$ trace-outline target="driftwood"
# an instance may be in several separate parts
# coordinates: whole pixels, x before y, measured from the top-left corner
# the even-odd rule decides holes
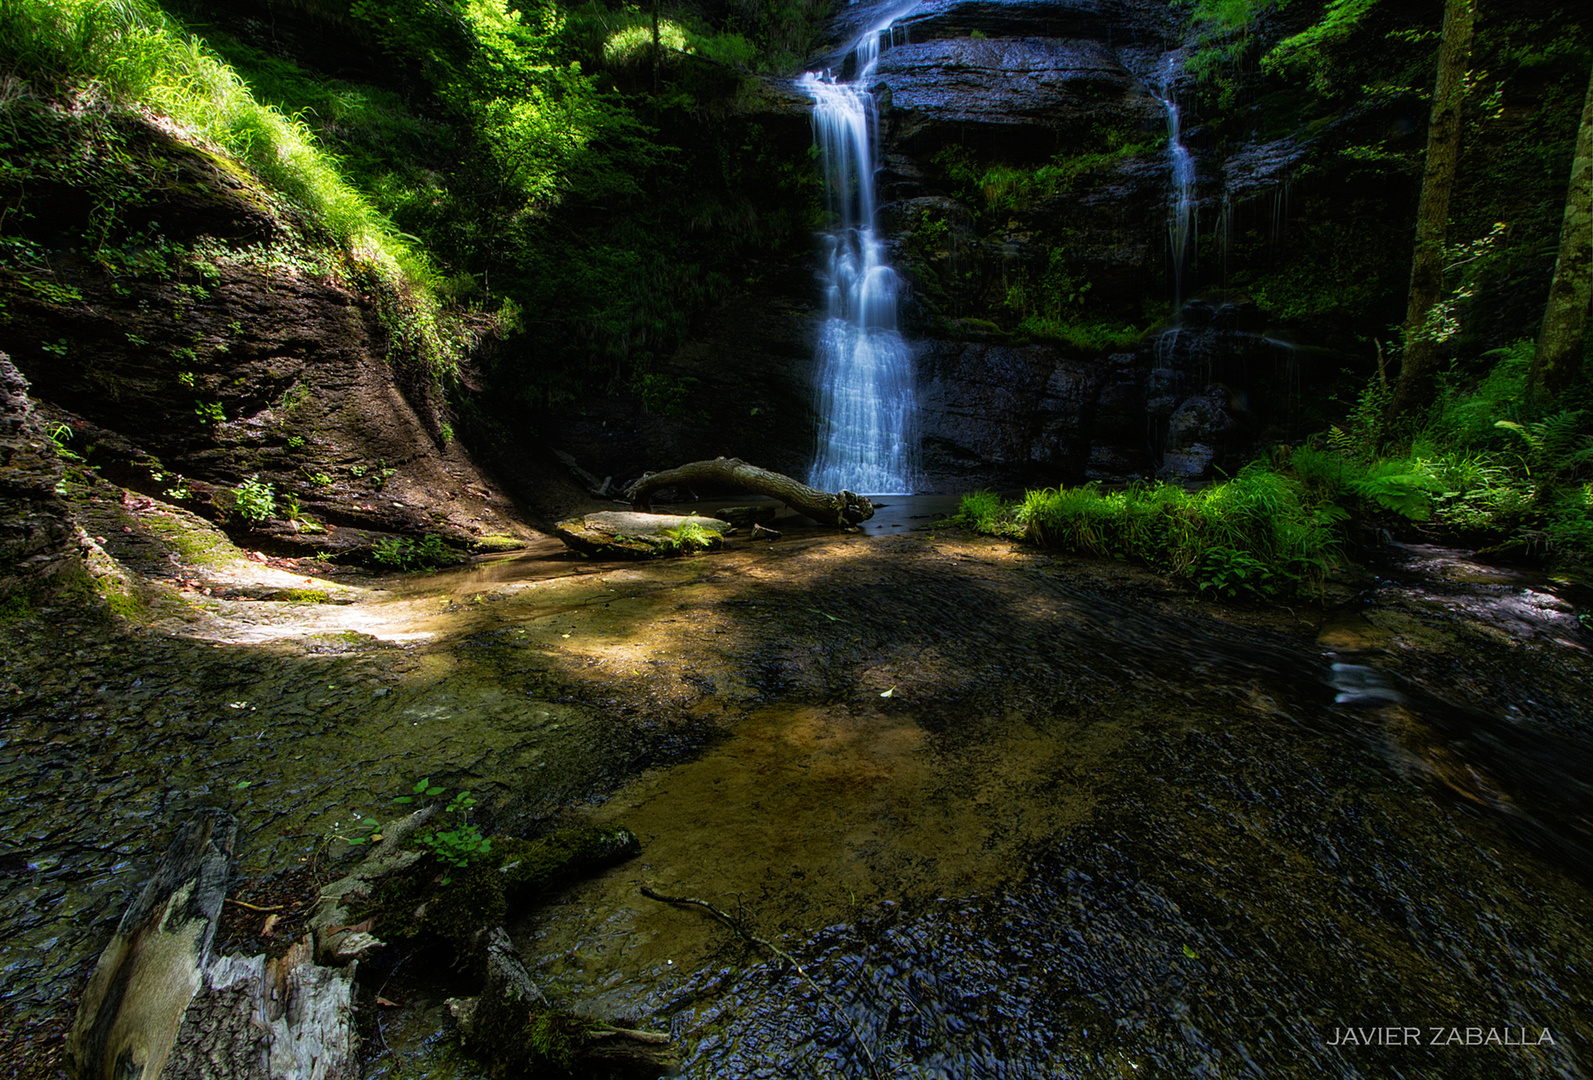
[[[230,877],[236,822],[222,810],[212,810],[195,816],[181,825],[150,880],[126,911],[110,943],[102,953],[81,998],[77,1017],[67,1039],[68,1068],[75,1080],[155,1080],[162,1072],[191,999],[202,984],[202,973],[209,962],[217,920]]]
[[[801,483],[785,475],[751,465],[739,459],[719,457],[715,459],[695,462],[662,472],[646,474],[626,490],[625,497],[638,511],[650,507],[650,496],[662,488],[700,483],[733,485],[744,490],[772,496],[813,520],[843,528],[854,526],[873,516],[874,506],[867,497],[846,491],[828,493]]]

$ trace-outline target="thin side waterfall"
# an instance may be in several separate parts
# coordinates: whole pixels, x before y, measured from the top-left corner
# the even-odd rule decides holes
[[[1166,112],[1172,179],[1172,193],[1169,204],[1169,242],[1173,268],[1175,310],[1182,307],[1183,291],[1183,276],[1192,238],[1197,234],[1195,187],[1196,174],[1193,156],[1182,141],[1180,111],[1174,88],[1174,80],[1181,58],[1175,53],[1167,58],[1159,84],[1152,92]]]
[[[876,229],[877,104],[868,89],[880,54],[880,38],[909,6],[866,32],[852,48],[856,74],[851,82],[838,81],[829,72],[804,74],[799,84],[814,100],[814,128],[820,149],[833,228],[825,237],[825,320],[820,333],[817,396],[819,427],[816,457],[808,483],[825,491],[847,490],[865,494],[904,494],[913,491],[919,457],[912,353],[897,329],[898,281]]]

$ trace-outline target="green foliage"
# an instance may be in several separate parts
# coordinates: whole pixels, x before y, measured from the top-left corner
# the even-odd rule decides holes
[[[256,474],[242,482],[234,492],[234,509],[242,517],[253,524],[270,519],[276,513],[276,500],[273,484],[262,482]]]
[[[408,537],[390,537],[378,541],[372,551],[372,559],[379,564],[407,571],[447,565],[458,560],[439,535],[427,534],[419,543]]]
[[[1176,485],[1157,483],[1104,492],[1097,484],[1029,492],[1016,504],[1004,504],[987,492],[964,497],[962,519],[982,531],[999,535],[1022,535],[1041,546],[1138,562],[1193,582],[1201,590],[1228,596],[1271,597],[1317,593],[1338,549],[1337,527],[1347,516],[1320,488],[1256,462],[1229,480],[1192,493]]]
[[[963,495],[956,521],[979,532],[990,535],[1019,537],[1023,532],[1023,527],[1014,520],[1012,505],[1005,502],[995,493],[987,491],[979,491]]]
[[[1087,137],[1088,150],[1059,152],[1039,166],[1023,166],[997,162],[980,166],[971,151],[958,144],[948,144],[932,157],[964,202],[977,209],[1010,210],[1029,206],[1039,200],[1082,188],[1090,176],[1130,158],[1155,153],[1165,145],[1166,135],[1147,137],[1136,131],[1097,123]]]
[[[1307,29],[1284,40],[1271,50],[1262,61],[1264,69],[1276,71],[1302,67],[1319,69],[1328,65],[1330,49],[1349,38],[1378,0],[1329,0],[1321,20]]]
[[[50,428],[49,433],[56,456],[64,461],[79,462],[83,460],[82,456],[70,449],[66,444],[72,440],[73,432],[70,426],[64,423],[59,423]]]
[[[223,407],[219,402],[201,402],[195,404],[194,413],[199,423],[206,426],[223,423],[226,419]]]
[[[687,520],[675,528],[661,531],[662,541],[658,548],[664,553],[685,555],[717,548],[722,544],[721,535],[715,530],[698,522]]]
[[[449,802],[441,813],[454,821],[450,828],[433,828],[416,836],[415,842],[433,853],[440,862],[457,869],[464,869],[488,856],[492,849],[492,840],[481,833],[477,825],[466,820],[468,812],[476,803],[468,791],[460,790]],[[416,793],[423,791],[428,796],[438,789],[432,788],[424,778],[416,787]],[[450,885],[450,877],[446,876],[439,882],[443,885]]]
[[[1440,382],[1438,398],[1410,443],[1392,451],[1380,417],[1388,399],[1387,389],[1373,382],[1346,428],[1333,429],[1320,446],[1296,449],[1291,464],[1305,482],[1361,512],[1383,513],[1434,526],[1493,536],[1504,548],[1539,551],[1555,558],[1585,560],[1593,555],[1593,534],[1588,527],[1588,482],[1593,473],[1593,415],[1578,407],[1538,413],[1524,394],[1533,348],[1527,340],[1483,354],[1491,363],[1478,373],[1462,358]]]

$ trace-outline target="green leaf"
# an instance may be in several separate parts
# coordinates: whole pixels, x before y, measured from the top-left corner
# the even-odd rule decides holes
[[[393,802],[403,804],[409,804],[414,801],[413,796],[404,796],[394,797]]]
[[[1182,946],[1182,950],[1185,956],[1192,960],[1199,958],[1197,952],[1190,946],[1187,943]]]
[[[424,778],[415,784],[412,790],[415,793],[426,793],[429,783],[429,778]]]

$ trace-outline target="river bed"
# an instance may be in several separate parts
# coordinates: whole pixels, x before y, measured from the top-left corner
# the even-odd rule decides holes
[[[91,964],[182,810],[217,803],[240,816],[244,877],[335,863],[356,818],[381,813],[418,778],[475,793],[483,826],[519,835],[572,819],[625,823],[642,839],[642,855],[517,915],[511,930],[540,977],[574,1009],[670,1030],[686,1053],[686,1077],[1586,1076],[1593,955],[1586,933],[1593,852],[1593,738],[1586,704],[1589,636],[1571,587],[1434,548],[1391,548],[1383,565],[1335,585],[1326,604],[1256,609],[1207,603],[1134,568],[1060,558],[933,524],[947,509],[902,499],[866,532],[848,536],[780,524],[783,540],[647,564],[592,564],[551,546],[438,574],[306,584],[324,603],[173,591],[134,626],[58,611],[3,625],[0,872],[0,1008],[11,1031],[55,1037]],[[397,952],[370,967],[402,1009],[372,1008],[367,1076],[476,1076],[448,1039],[439,1000],[469,980],[419,980]],[[806,977],[703,914],[642,897],[640,886],[707,899],[800,960]],[[1417,1028],[1390,1047],[1344,1033]]]

